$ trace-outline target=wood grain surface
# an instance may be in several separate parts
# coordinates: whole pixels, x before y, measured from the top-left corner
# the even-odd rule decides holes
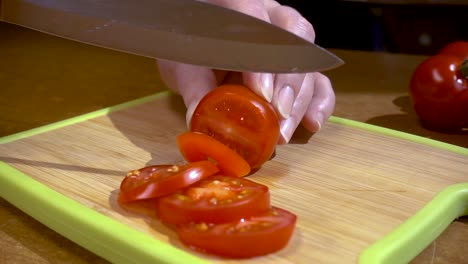
[[[164,88],[158,77],[154,61],[143,58],[97,48],[49,36],[36,32],[0,23],[0,132],[2,136],[47,124],[157,92]],[[467,134],[451,135],[434,132],[421,127],[412,109],[407,90],[408,81],[413,70],[425,57],[408,55],[336,50],[337,54],[345,60],[347,64],[335,70],[327,72],[333,83],[337,96],[335,115],[436,139],[468,148]],[[17,209],[4,200],[0,198],[0,263],[107,263],[107,261],[66,239]],[[466,253],[468,249],[468,222],[465,217],[454,223],[432,244],[415,259],[412,263],[466,263]],[[34,162],[33,156],[26,157],[10,156],[9,163],[35,170],[53,170],[55,174],[61,171],[106,175],[115,178],[129,168],[105,169],[84,163],[80,165],[73,165],[69,158],[56,157],[52,160],[44,161],[41,157]],[[336,190],[326,190],[325,185],[318,185],[324,189],[312,189],[316,194],[321,191],[329,198],[333,195],[350,197],[359,195],[338,208],[353,207],[355,199],[365,199],[365,191],[356,191],[351,195],[352,190],[342,191],[339,184]],[[131,161],[142,164],[153,160],[148,149],[140,145],[142,153],[146,151],[148,160],[141,158]],[[423,200],[428,199],[428,193],[424,194],[404,207],[409,207],[422,204]],[[311,138],[313,142],[320,141],[319,135],[331,130],[328,124],[326,129]],[[375,192],[387,195],[399,196],[397,192],[391,192],[386,189]],[[329,208],[325,210],[316,221],[328,222],[322,217],[331,213]],[[377,239],[364,232],[364,240]],[[397,187],[395,182],[391,181],[383,186]],[[287,147],[294,149],[303,145],[293,144]],[[314,155],[327,155],[313,149]],[[408,214],[408,208],[402,211],[399,216]],[[280,190],[277,198],[280,202],[283,196]],[[418,182],[414,175],[412,183],[417,186]],[[350,247],[363,247],[362,242]],[[327,240],[325,244],[333,244],[334,240]],[[302,166],[296,170],[308,171]],[[310,206],[323,206],[315,202]],[[343,228],[348,226],[344,218]],[[264,180],[270,180],[266,174]],[[113,120],[106,120],[110,125]],[[328,236],[326,232],[320,236]],[[350,183],[347,179],[343,184]],[[295,207],[288,207],[293,211]]]
[[[273,203],[297,214],[299,218],[296,231],[288,247],[280,252],[261,258],[243,262],[275,263],[280,262],[303,263],[310,261],[317,263],[354,263],[362,250],[395,228],[433,198],[435,194],[449,185],[466,181],[467,161],[465,156],[381,134],[337,124],[328,123],[320,133],[309,139],[308,133],[297,134],[292,143],[277,148],[276,156],[250,178],[270,187]],[[184,105],[178,96],[162,96],[155,101],[69,126],[6,144],[0,146],[0,159],[57,191],[81,203],[123,223],[182,249],[189,250],[179,243],[174,233],[152,218],[144,215],[139,215],[119,206],[116,199],[120,183],[127,171],[153,164],[170,164],[184,162],[175,142],[175,135],[185,132]],[[199,255],[214,261],[215,258]]]

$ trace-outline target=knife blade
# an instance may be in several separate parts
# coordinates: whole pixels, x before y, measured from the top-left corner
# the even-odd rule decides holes
[[[141,0],[137,1],[119,0],[75,0],[71,1],[55,0],[0,0],[0,20],[32,29],[72,40],[147,57],[234,71],[243,71],[281,73],[325,71],[339,66],[344,63],[340,58],[325,49],[276,26],[242,13],[210,4],[192,0]]]

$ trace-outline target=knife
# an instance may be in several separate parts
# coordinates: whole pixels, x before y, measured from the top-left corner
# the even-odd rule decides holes
[[[0,20],[35,30],[80,42],[156,59],[168,60],[226,70],[239,71],[282,73],[325,71],[343,65],[343,61],[331,52],[276,26],[242,13],[217,6],[193,0],[140,0],[136,1],[124,0],[0,0]]]

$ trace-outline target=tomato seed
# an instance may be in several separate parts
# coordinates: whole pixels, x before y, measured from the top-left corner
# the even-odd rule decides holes
[[[140,173],[140,171],[138,170],[134,170],[129,172],[128,171],[127,176],[134,175],[138,176]]]
[[[168,172],[178,172],[180,170],[179,166],[175,165],[167,169]]]
[[[214,205],[218,204],[218,202],[217,198],[214,197],[210,199],[209,202]]]
[[[241,184],[239,180],[232,180],[231,183],[232,184],[237,186]]]
[[[186,196],[181,194],[177,194],[176,197],[178,200],[184,201],[189,199],[190,198]]]
[[[206,223],[203,222],[203,223],[196,224],[195,226],[197,230],[202,231],[206,231],[210,228],[209,227]]]

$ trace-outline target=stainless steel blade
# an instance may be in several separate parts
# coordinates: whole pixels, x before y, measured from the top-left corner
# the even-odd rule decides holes
[[[323,71],[342,65],[343,61],[329,51],[268,23],[232,10],[192,0],[140,0],[136,1],[122,0],[0,0],[0,19],[4,21],[50,34],[94,45],[148,57],[175,61],[225,70],[281,73]]]

